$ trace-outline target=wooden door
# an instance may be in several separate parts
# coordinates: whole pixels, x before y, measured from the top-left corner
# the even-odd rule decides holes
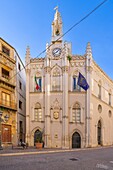
[[[9,125],[3,124],[2,127],[2,142],[6,143],[10,143],[11,141],[11,126]]]

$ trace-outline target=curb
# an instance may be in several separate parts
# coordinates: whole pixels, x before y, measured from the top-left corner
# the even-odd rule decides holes
[[[16,153],[18,152],[14,153],[4,153],[0,154],[0,157],[13,156],[29,155],[46,154],[51,153],[49,154],[53,153],[57,153],[70,152],[75,152],[82,151],[93,150],[102,149],[109,148],[113,147],[113,146],[109,147],[103,147],[89,148],[84,148],[80,149],[82,148],[78,149],[68,149],[64,150],[62,149],[58,150],[54,150],[42,151],[37,151],[33,152],[29,151],[28,152],[24,152]]]

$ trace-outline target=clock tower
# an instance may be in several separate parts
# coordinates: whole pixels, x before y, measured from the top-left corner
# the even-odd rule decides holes
[[[58,10],[58,7],[53,8],[56,10],[54,17],[54,19],[52,25],[52,43],[58,42],[62,42],[62,21],[61,16]]]

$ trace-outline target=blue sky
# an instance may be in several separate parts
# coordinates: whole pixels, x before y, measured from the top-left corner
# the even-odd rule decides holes
[[[77,22],[87,14],[99,4],[103,1],[101,0],[45,0],[0,0],[0,37],[1,37],[15,48],[22,59],[24,61],[26,50],[27,45],[30,45],[31,55],[34,58],[42,51],[45,49],[46,43],[51,41],[51,24],[53,20],[55,11],[54,12],[54,7],[58,5],[59,6],[59,10],[61,14],[63,22],[63,32],[65,33],[71,26]],[[93,57],[97,64],[113,79],[113,0],[108,0],[104,5],[99,8],[96,12],[91,15],[85,20],[66,35],[63,39],[66,41],[72,42],[72,53],[75,54],[81,54],[79,55],[85,54],[86,46],[87,42],[90,42],[92,47]],[[44,55],[41,56],[44,57]]]

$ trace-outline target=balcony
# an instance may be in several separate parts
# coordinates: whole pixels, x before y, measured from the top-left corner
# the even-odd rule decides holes
[[[16,82],[13,82],[15,81],[10,82],[7,80],[6,82],[3,77],[0,77],[0,87],[3,88],[7,89],[11,91],[14,91]]]
[[[17,110],[17,103],[16,105],[15,101],[13,101],[9,100],[11,101],[5,100],[4,101],[1,97],[0,100],[0,107],[2,107],[7,108],[13,110]]]

